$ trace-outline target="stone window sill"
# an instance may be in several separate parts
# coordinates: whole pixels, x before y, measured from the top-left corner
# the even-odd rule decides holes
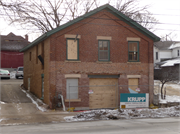
[[[130,63],[135,64],[141,64],[141,62],[126,62],[128,63],[132,64]]]
[[[72,99],[68,100],[70,99],[65,99],[65,102],[81,102],[81,99]]]
[[[113,62],[111,61],[96,61],[96,63],[100,63],[101,64],[106,63],[111,64]]]
[[[65,62],[82,62],[80,61],[75,61],[69,60],[65,60]]]

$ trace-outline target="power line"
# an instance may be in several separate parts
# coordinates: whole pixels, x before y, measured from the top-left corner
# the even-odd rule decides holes
[[[172,25],[179,25],[180,27],[180,24],[168,23],[156,22],[148,21],[150,22],[146,21],[142,21],[128,20],[131,22],[144,23],[149,23],[156,24],[160,25],[158,24]],[[122,21],[124,20],[116,19],[103,18],[91,17],[82,17],[84,18],[88,18],[97,19],[110,20],[118,21]],[[4,14],[0,14],[2,16],[7,16],[8,18],[8,15]],[[68,16],[73,17],[70,15],[65,15]],[[0,17],[0,18],[4,18],[5,17]],[[80,17],[82,16],[77,16]],[[41,18],[44,19],[46,18]],[[17,15],[16,17],[18,17]],[[13,15],[12,14],[12,16],[13,16]],[[52,19],[51,18],[51,20],[52,20]]]

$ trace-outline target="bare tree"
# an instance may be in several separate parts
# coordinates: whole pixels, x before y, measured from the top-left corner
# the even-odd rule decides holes
[[[70,20],[72,20],[76,18],[81,15],[82,15],[99,6],[101,1],[97,0],[7,0],[0,0],[0,7],[4,9],[0,11],[10,22],[10,24],[20,25],[23,29],[27,29],[35,31],[33,28],[35,28],[41,31],[41,33],[44,33],[58,27],[64,23]],[[149,21],[154,21],[154,19],[147,10],[148,8],[147,6],[141,7],[138,6],[137,0],[128,0],[122,1],[124,0],[117,1],[116,7],[117,9],[129,17],[140,23],[143,22],[141,23],[147,22],[143,25],[146,27],[150,27],[148,25],[153,23],[149,23]],[[149,14],[144,14],[145,12]],[[110,3],[111,0],[109,0]]]
[[[4,9],[3,11],[4,15],[7,15],[10,22],[10,24],[19,24],[24,27],[22,28],[30,28],[34,27],[41,31],[43,33],[44,33],[53,29],[60,26],[61,24],[67,22],[65,21],[73,19],[76,17],[80,15],[84,12],[88,12],[95,4],[96,0],[85,1],[81,0],[27,0],[17,0],[19,1],[13,0],[10,1],[2,0],[0,2],[0,7]],[[71,16],[68,16],[69,11],[71,14],[72,12]],[[83,10],[82,10],[78,8],[83,8]],[[80,12],[77,11],[82,11]]]
[[[123,13],[127,16],[140,24],[149,30],[155,30],[153,29],[155,24],[156,23],[158,22],[148,10],[149,6],[150,5],[140,6],[139,5],[139,1],[137,0],[118,0],[114,3],[116,3],[115,8],[116,6],[116,9]],[[111,2],[111,0],[108,1]]]
[[[171,33],[166,34],[163,36],[161,36],[161,41],[173,41],[173,39],[177,37],[177,34],[176,34],[172,32],[169,32]]]
[[[70,0],[72,1],[66,0],[66,2],[65,2],[69,10],[71,15],[69,16],[71,16],[70,20],[73,19],[74,19],[79,16],[86,13],[95,8],[98,7],[99,3],[99,2],[96,1],[98,0],[86,0],[88,1],[80,0]]]
[[[161,99],[165,99],[165,95],[166,91],[164,91],[164,97],[163,94],[163,88],[166,83],[169,82],[178,80],[178,76],[177,74],[178,70],[175,69],[170,67],[164,67],[160,69],[156,69],[154,73],[154,79],[155,79],[160,81],[162,85],[161,86]]]

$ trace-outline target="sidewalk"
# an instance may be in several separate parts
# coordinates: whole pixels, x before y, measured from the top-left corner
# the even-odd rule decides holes
[[[77,112],[68,112],[60,111],[48,110],[47,112],[43,112],[39,111],[35,114],[15,115],[1,115],[1,119],[0,120],[1,120],[0,124],[3,125],[12,125],[29,124],[36,124],[45,123],[49,123],[64,122],[64,117],[69,116],[73,116],[77,114]]]

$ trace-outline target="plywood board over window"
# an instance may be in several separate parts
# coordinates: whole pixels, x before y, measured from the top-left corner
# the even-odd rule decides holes
[[[78,60],[78,40],[72,39],[67,39],[67,60]]]
[[[138,80],[139,82],[138,78],[129,78],[128,81],[128,88],[129,88],[134,91],[136,92],[136,90],[138,87]]]
[[[118,95],[117,90],[118,79],[110,78],[90,78],[89,83],[90,86],[89,89],[92,93],[89,96],[89,107],[90,109],[105,108],[115,108],[117,105],[117,99]]]

